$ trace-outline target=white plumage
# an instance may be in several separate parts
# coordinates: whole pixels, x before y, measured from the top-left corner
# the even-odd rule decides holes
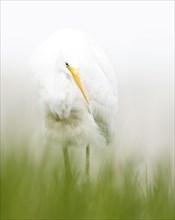
[[[87,145],[94,146],[104,146],[112,140],[116,130],[117,98],[117,80],[113,69],[107,58],[103,53],[87,35],[79,30],[65,29],[55,33],[47,40],[38,47],[31,61],[31,66],[35,76],[38,87],[40,104],[44,112],[45,123],[48,133],[57,140],[57,144],[64,147],[75,146],[87,147]],[[79,77],[77,82],[75,77]],[[82,84],[80,85],[78,80],[80,80]]]

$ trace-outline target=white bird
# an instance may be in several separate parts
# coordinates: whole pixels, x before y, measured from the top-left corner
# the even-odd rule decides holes
[[[70,174],[70,168],[67,148],[71,146],[82,147],[86,147],[86,174],[89,179],[89,146],[106,146],[112,141],[116,131],[117,99],[117,82],[115,73],[109,61],[105,55],[85,33],[79,30],[69,29],[64,29],[53,34],[43,43],[38,47],[31,60],[32,71],[34,72],[38,86],[40,104],[44,112],[45,125],[49,134],[57,139],[57,144],[63,146],[66,172]]]

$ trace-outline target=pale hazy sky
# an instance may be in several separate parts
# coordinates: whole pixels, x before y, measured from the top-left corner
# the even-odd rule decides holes
[[[174,20],[173,1],[138,1],[96,2],[76,2],[40,1],[1,1],[2,57],[3,60],[7,60],[16,65],[22,65],[21,61],[25,62],[28,57],[37,44],[45,39],[52,33],[59,29],[67,27],[78,28],[84,30],[93,37],[109,56],[118,74],[122,79],[129,80],[145,79],[152,80],[165,80],[172,76],[173,68],[173,52]]]

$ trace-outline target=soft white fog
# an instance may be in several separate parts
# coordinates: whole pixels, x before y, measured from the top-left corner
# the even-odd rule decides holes
[[[119,92],[118,134],[117,138],[118,152],[121,156],[138,154],[140,159],[157,158],[158,155],[162,155],[173,150],[173,125],[174,121],[173,117],[174,61],[174,1],[126,1],[80,2],[64,1],[66,2],[50,1],[21,1],[17,2],[13,1],[3,1],[1,4],[1,45],[2,55],[1,59],[2,89],[2,117],[5,124],[11,120],[12,115],[20,115],[17,121],[25,120],[27,125],[27,118],[22,118],[21,100],[25,100],[23,91],[30,86],[27,73],[27,62],[35,47],[42,41],[55,31],[66,27],[78,28],[87,32],[107,54],[113,65],[118,78]],[[25,110],[29,107],[25,105]]]

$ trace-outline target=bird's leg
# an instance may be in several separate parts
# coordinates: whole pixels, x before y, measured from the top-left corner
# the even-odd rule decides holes
[[[87,145],[86,150],[86,183],[89,184],[89,175],[90,161],[90,149],[89,145]]]
[[[64,158],[65,167],[66,175],[69,179],[71,176],[70,164],[69,159],[68,151],[67,147],[65,147],[63,148]]]

